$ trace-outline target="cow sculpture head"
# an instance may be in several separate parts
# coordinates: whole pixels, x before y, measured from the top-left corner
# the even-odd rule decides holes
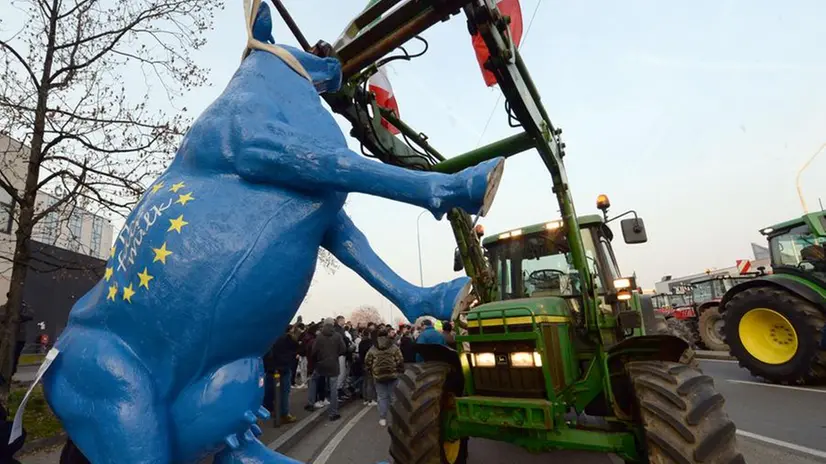
[[[284,51],[295,59],[300,66],[300,70],[292,64],[293,69],[311,80],[314,87],[319,94],[338,91],[342,83],[341,63],[335,58],[315,55],[291,46],[280,44],[276,45],[272,31],[272,16],[269,6],[260,0],[256,0],[251,3],[250,11],[257,8],[257,12],[253,21],[248,22],[250,38],[245,56],[250,49],[255,49],[261,52],[268,52],[276,54],[290,64],[288,57],[280,54],[279,49]]]

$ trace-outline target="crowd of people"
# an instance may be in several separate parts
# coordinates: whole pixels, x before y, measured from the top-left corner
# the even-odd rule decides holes
[[[296,417],[290,413],[290,393],[292,389],[308,389],[306,410],[313,411],[327,406],[329,421],[340,420],[339,404],[357,398],[367,406],[378,406],[381,427],[386,425],[393,391],[407,364],[423,361],[414,348],[416,344],[443,344],[455,348],[455,337],[451,322],[442,323],[425,318],[413,325],[408,324],[392,325],[372,322],[354,325],[341,316],[305,325],[300,321],[290,326],[277,340],[264,358],[265,375],[265,395],[263,405],[273,413],[278,413],[283,423],[296,422]],[[275,394],[275,376],[279,379],[279,395]],[[279,404],[275,404],[277,395]]]

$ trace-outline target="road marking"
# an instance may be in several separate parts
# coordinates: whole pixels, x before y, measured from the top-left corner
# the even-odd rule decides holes
[[[759,441],[774,445],[780,447],[792,450],[805,454],[826,459],[826,451],[823,451],[810,448],[779,440],[737,429],[736,434]]]
[[[369,406],[365,406],[362,410],[353,417],[332,439],[313,462],[313,464],[326,464],[327,461],[349,432],[361,418],[363,418],[372,408]]]
[[[759,382],[740,380],[735,380],[727,379],[728,382],[735,383],[753,385],[768,387],[780,388],[787,389],[804,391],[818,393],[826,393],[826,390],[784,385],[773,384],[769,383]]]
[[[314,421],[322,414],[326,413],[327,405],[315,411],[296,424],[289,430],[274,441],[268,444],[268,449],[277,450]]]

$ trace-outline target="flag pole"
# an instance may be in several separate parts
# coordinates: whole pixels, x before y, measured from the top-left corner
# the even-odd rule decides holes
[[[272,0],[275,7],[286,24],[297,40],[304,51],[310,52],[312,48],[307,40],[281,1],[282,0]]]

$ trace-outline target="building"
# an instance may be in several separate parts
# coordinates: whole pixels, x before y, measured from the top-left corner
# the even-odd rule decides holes
[[[45,281],[56,285],[71,281],[71,295],[83,294],[93,286],[96,281],[88,281],[98,268],[102,268],[113,242],[113,226],[109,220],[84,209],[79,205],[67,204],[50,213],[35,225],[32,236],[32,264],[26,283],[27,289],[23,294],[30,295],[29,286],[36,288],[41,292],[45,290],[51,295],[52,289],[44,289]],[[0,188],[0,305],[6,301],[12,270],[12,261],[16,238],[15,217],[19,210],[14,207],[11,197],[4,189]],[[27,147],[14,140],[0,134],[0,178],[10,183],[15,190],[23,191],[28,157]],[[38,192],[36,199],[36,211],[42,211],[58,202],[58,197],[45,192]],[[68,313],[67,303],[56,296],[66,293],[55,287],[53,304]],[[34,262],[42,264],[39,269]],[[44,274],[53,274],[47,278]]]

